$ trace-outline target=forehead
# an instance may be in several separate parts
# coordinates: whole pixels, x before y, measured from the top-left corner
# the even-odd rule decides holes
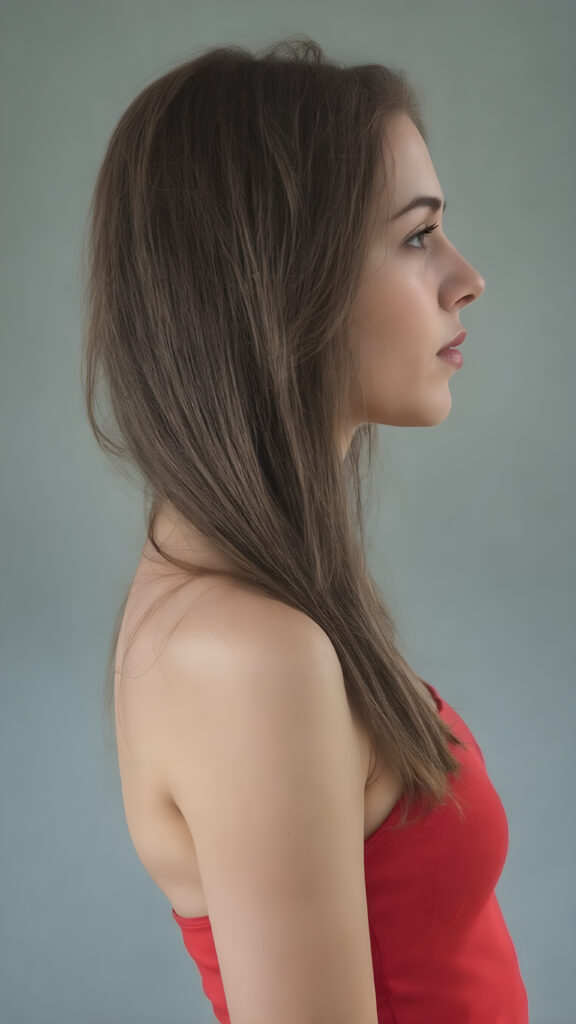
[[[417,195],[434,195],[443,196],[442,189],[427,146],[416,126],[407,115],[399,115],[391,120],[386,130],[386,137],[388,148],[387,169],[390,176],[390,191],[394,208],[404,205]]]

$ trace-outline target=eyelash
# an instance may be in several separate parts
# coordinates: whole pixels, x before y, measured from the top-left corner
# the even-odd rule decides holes
[[[405,243],[409,248],[413,248],[412,246],[408,246],[408,243],[414,239],[423,236],[428,235],[438,227],[438,222],[436,224],[429,226],[413,235],[408,238]],[[420,251],[425,251],[429,249],[429,246],[423,241]]]

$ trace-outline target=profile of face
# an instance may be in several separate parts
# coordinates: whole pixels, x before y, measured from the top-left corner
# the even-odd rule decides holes
[[[385,130],[393,158],[390,220],[377,225],[353,315],[354,349],[358,362],[358,377],[352,385],[351,416],[352,431],[363,422],[405,426],[431,426],[443,421],[450,411],[452,399],[448,385],[457,368],[436,353],[466,327],[460,321],[460,311],[485,291],[485,281],[475,268],[469,264],[444,234],[442,211],[419,205],[397,216],[415,197],[437,197],[443,203],[444,199],[427,146],[417,128],[407,115],[397,115]],[[439,225],[427,235],[422,232],[433,225]]]

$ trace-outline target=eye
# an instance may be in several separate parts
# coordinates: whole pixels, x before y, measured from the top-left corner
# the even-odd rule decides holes
[[[422,239],[421,251],[428,250],[429,246],[424,242],[424,236],[427,236],[439,226],[438,223],[436,223],[416,233],[408,238],[404,244],[411,248],[408,243],[409,243],[415,239],[423,238]]]

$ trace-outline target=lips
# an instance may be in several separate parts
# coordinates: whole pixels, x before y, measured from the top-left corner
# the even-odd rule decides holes
[[[466,336],[467,332],[464,330],[457,335],[453,340],[449,342],[438,351],[440,352],[444,351],[450,348],[455,347],[461,344],[464,340]]]

